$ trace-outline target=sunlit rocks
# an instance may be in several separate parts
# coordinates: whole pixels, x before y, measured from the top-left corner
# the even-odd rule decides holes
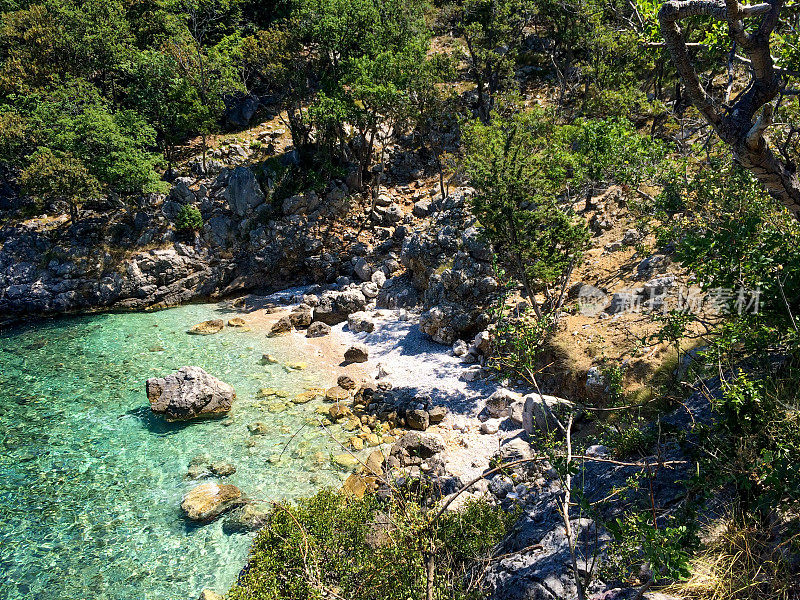
[[[325,393],[325,399],[330,402],[337,402],[347,400],[350,398],[350,392],[347,390],[337,385],[328,389]]]
[[[215,320],[210,320],[199,323],[191,328],[188,333],[196,335],[209,335],[219,333],[224,327],[224,321],[220,319],[213,319]]]
[[[345,361],[349,363],[362,363],[368,361],[368,350],[366,346],[362,344],[356,344],[352,346],[345,352],[344,357]]]
[[[183,366],[176,372],[165,377],[148,379],[146,383],[146,393],[153,412],[157,414],[163,414],[168,421],[183,421],[198,418],[220,416],[229,412],[236,395],[232,386],[210,375],[201,368],[194,366]]]
[[[232,485],[226,484],[221,485],[213,482],[208,482],[199,485],[188,492],[182,499],[181,508],[187,518],[194,521],[205,522],[211,521],[228,510],[246,504],[240,489]]]

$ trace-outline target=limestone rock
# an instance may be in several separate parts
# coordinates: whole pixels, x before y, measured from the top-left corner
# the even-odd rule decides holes
[[[340,292],[326,292],[320,299],[320,304],[314,308],[314,320],[321,321],[329,325],[334,325],[346,321],[350,314],[363,310],[367,303],[367,299],[360,290],[347,290]]]
[[[338,466],[347,469],[351,469],[358,464],[358,460],[353,456],[349,454],[339,454],[332,457],[332,462]]]
[[[350,392],[346,389],[337,385],[333,387],[328,389],[325,394],[325,399],[330,402],[338,402],[346,400],[350,398]]]
[[[392,447],[391,454],[393,456],[416,457],[424,460],[432,457],[445,449],[445,445],[444,441],[440,435],[434,433],[415,431],[410,431],[403,435]]]
[[[210,375],[201,368],[193,366],[184,366],[174,373],[163,378],[152,378],[147,380],[146,391],[153,412],[164,415],[168,421],[180,421],[203,417],[218,416],[228,413],[236,396],[233,388],[228,384]]]
[[[574,409],[574,403],[558,397],[534,393],[526,396],[523,412],[523,427],[528,434],[532,434],[536,432],[547,432],[558,431],[558,426],[555,419],[559,419],[565,425],[565,414]]]
[[[448,412],[447,408],[442,406],[438,406],[431,408],[428,412],[430,424],[437,424],[443,421],[446,416]]]
[[[331,405],[328,412],[331,419],[334,421],[344,418],[352,414],[351,410],[346,406],[338,402],[332,405]]]
[[[202,322],[192,327],[188,333],[196,335],[209,335],[219,333],[224,327],[224,321],[220,319],[215,319]]]
[[[358,311],[360,312],[353,313],[348,316],[348,327],[352,333],[357,333],[364,332],[371,333],[375,330],[375,323],[370,318],[370,314],[364,311]]]
[[[378,477],[382,477],[383,473],[383,466],[385,462],[385,458],[383,454],[380,450],[376,450],[371,452],[367,460],[363,469],[365,473]]]
[[[313,321],[308,327],[306,333],[306,337],[311,338],[322,337],[331,333],[331,327],[327,324],[320,321]]]
[[[357,344],[352,346],[345,352],[344,357],[345,361],[351,363],[362,363],[368,360],[368,348],[362,344]]]
[[[343,375],[338,378],[337,383],[339,387],[348,390],[352,390],[356,388],[356,383],[349,375]]]
[[[186,517],[193,521],[206,522],[211,521],[223,513],[237,506],[245,504],[242,492],[237,487],[227,484],[220,485],[213,482],[209,482],[198,485],[188,492],[182,499],[181,507]]]
[[[246,425],[251,435],[266,435],[269,431],[268,425],[263,422],[259,421]]]
[[[239,317],[236,317],[229,319],[227,324],[231,327],[245,327],[247,324],[245,320]]]
[[[421,431],[425,431],[429,427],[430,419],[427,411],[420,409],[414,409],[406,412],[406,420],[410,428]]]
[[[516,402],[522,400],[522,395],[506,389],[497,389],[486,401],[486,409],[490,417],[495,418],[501,418],[509,415],[511,406]]]
[[[360,475],[362,474],[352,473],[343,484],[342,491],[346,496],[350,496],[360,500],[366,493],[374,491],[377,487],[377,482],[375,477]]]
[[[420,218],[424,218],[430,214],[431,205],[430,201],[426,200],[420,200],[414,204],[412,211],[413,216]]]
[[[221,477],[230,476],[236,472],[236,467],[231,463],[224,462],[220,461],[210,463],[210,469],[213,474]]]
[[[299,309],[292,312],[288,318],[293,327],[299,329],[308,327],[312,322],[312,313],[309,307],[308,309]]]
[[[198,600],[224,600],[223,596],[222,596],[214,591],[209,589],[204,589],[201,593]]]
[[[481,424],[480,431],[484,434],[492,435],[498,433],[499,429],[499,420],[495,419],[489,419]]]
[[[227,182],[227,186],[223,194],[232,210],[240,217],[244,217],[251,213],[251,211],[262,204],[265,198],[253,173],[249,168],[241,166],[234,169],[230,175]]]
[[[289,317],[284,316],[280,318],[277,322],[273,324],[268,335],[271,337],[277,335],[281,334],[286,333],[292,330],[292,323]]]

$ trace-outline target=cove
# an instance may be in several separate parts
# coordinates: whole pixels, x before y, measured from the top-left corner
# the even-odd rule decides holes
[[[226,327],[220,334],[193,337],[185,331],[202,320],[240,316],[223,305],[203,304],[147,313],[105,314],[42,321],[9,329],[0,334],[0,597],[7,600],[128,599],[169,600],[196,597],[204,587],[226,592],[245,563],[253,534],[226,534],[220,520],[205,526],[192,525],[180,516],[180,497],[199,482],[186,479],[187,465],[198,455],[235,464],[237,472],[221,481],[231,482],[257,503],[308,495],[341,479],[328,460],[336,444],[317,428],[306,426],[319,402],[293,405],[291,398],[311,388],[322,386],[331,375],[321,363],[316,365],[288,338],[267,338],[264,331]],[[234,386],[237,396],[231,418],[172,425],[151,413],[143,388],[147,378],[164,375],[183,365],[196,365]],[[252,436],[246,426],[258,420],[268,425],[267,435]],[[307,360],[307,369],[295,370],[284,367],[288,361]],[[259,399],[260,388],[275,388],[280,396]],[[264,352],[274,355],[278,364],[261,364]]]

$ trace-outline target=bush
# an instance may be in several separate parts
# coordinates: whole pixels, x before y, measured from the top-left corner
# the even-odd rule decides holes
[[[295,503],[274,503],[268,524],[255,538],[247,567],[227,597],[231,600],[301,599],[324,597],[334,590],[337,596],[355,600],[402,600],[425,597],[427,574],[425,557],[433,554],[435,562],[435,585],[437,597],[458,598],[476,598],[480,595],[470,587],[466,575],[474,566],[475,559],[483,558],[505,534],[513,516],[482,502],[469,502],[461,512],[446,512],[433,524],[430,513],[413,501],[398,499],[383,503],[370,494],[359,500],[348,498],[331,490],[323,490],[312,497]]]
[[[176,228],[180,231],[188,231],[192,232],[199,231],[203,226],[203,221],[201,213],[195,206],[189,205],[185,205],[181,207],[176,219]]]

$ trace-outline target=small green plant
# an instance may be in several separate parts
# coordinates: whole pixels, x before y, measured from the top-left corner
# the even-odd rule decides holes
[[[199,209],[192,205],[184,205],[181,208],[176,218],[176,228],[180,231],[186,231],[193,232],[201,230],[203,226],[203,220]]]
[[[619,365],[606,365],[600,370],[607,385],[608,395],[613,402],[618,402],[624,398],[624,388],[623,384],[624,378],[624,369]]]
[[[605,570],[624,576],[636,570],[640,565],[647,565],[654,579],[680,580],[690,576],[690,562],[693,552],[700,546],[696,528],[683,523],[675,523],[659,526],[653,523],[652,515],[646,511],[627,514],[606,524],[614,539]]]
[[[655,428],[648,428],[646,420],[642,417],[629,417],[621,416],[618,421],[611,424],[603,424],[604,433],[602,442],[613,449],[615,455],[621,458],[629,456],[646,454],[657,439],[657,432]]]

